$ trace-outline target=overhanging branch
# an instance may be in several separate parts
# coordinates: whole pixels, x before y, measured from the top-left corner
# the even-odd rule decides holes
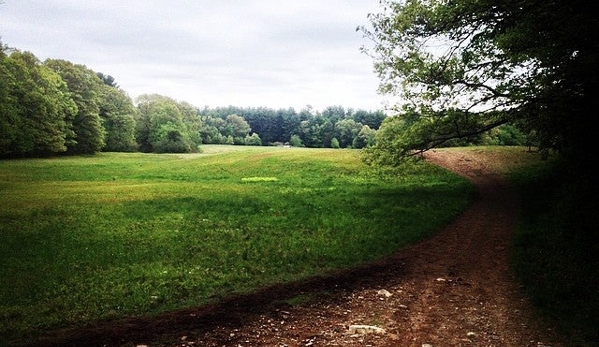
[[[434,148],[438,148],[445,143],[451,140],[465,138],[481,134],[502,125],[508,123],[508,119],[502,119],[484,126],[475,130],[463,132],[457,132],[450,135],[444,135],[432,138],[429,138],[414,147],[421,147],[407,156],[421,155],[425,152]]]

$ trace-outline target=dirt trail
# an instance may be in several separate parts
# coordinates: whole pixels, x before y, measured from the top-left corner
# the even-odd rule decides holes
[[[306,282],[266,288],[256,294],[234,298],[221,305],[188,310],[152,319],[142,319],[96,328],[62,340],[58,345],[137,346],[342,346],[400,346],[404,347],[443,346],[536,346],[566,347],[566,343],[540,322],[533,319],[532,311],[509,270],[508,257],[509,238],[517,216],[518,208],[517,198],[491,164],[473,152],[437,151],[426,154],[427,160],[447,168],[468,178],[476,185],[479,197],[469,210],[435,236],[399,252],[392,257],[364,267],[325,278],[317,278]],[[385,333],[351,333],[348,328],[355,323],[382,327]],[[313,298],[302,304],[290,305],[286,299],[293,298]],[[48,340],[46,345],[56,345],[56,340]]]

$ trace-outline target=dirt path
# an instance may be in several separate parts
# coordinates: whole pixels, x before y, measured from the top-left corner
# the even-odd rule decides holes
[[[508,240],[518,212],[517,198],[496,172],[492,165],[472,152],[438,151],[426,154],[428,160],[469,178],[476,186],[480,197],[469,210],[434,237],[404,250],[388,259],[331,277],[314,279],[308,282],[268,288],[256,294],[232,299],[222,305],[178,312],[153,319],[120,322],[117,326],[105,326],[62,341],[59,345],[146,346],[390,346],[414,347],[436,346],[542,346],[561,347],[566,346],[551,330],[531,318],[531,309],[521,293],[508,268]],[[350,332],[349,327],[356,324],[376,326],[385,329],[381,334]],[[290,297],[305,303],[289,305]]]

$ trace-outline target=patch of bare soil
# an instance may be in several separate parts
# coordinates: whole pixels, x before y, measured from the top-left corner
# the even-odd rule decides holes
[[[444,346],[542,346],[563,347],[568,345],[546,325],[533,315],[532,310],[509,269],[508,252],[510,237],[518,213],[518,199],[490,162],[471,151],[438,151],[426,153],[426,159],[467,177],[476,185],[480,198],[456,220],[433,237],[400,251],[391,257],[362,267],[330,276],[286,285],[269,287],[252,294],[232,298],[221,304],[180,311],[158,317],[114,322],[76,332],[62,332],[46,338],[38,344],[46,346],[236,346],[401,346],[405,347]],[[376,330],[352,326],[365,325],[384,329]]]

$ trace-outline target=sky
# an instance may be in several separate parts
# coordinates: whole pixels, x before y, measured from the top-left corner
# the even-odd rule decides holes
[[[378,0],[150,0],[139,1],[106,0],[0,0],[0,40],[4,44],[22,51],[29,51],[42,61],[46,59],[64,59],[114,77],[117,84],[134,99],[143,94],[160,94],[201,107],[239,106],[244,107],[293,108],[300,111],[309,105],[317,111],[332,106],[372,111],[384,109],[389,101],[377,93],[379,80],[373,69],[373,59],[361,52],[359,47],[371,44],[356,27],[369,24],[367,14],[380,12]]]

